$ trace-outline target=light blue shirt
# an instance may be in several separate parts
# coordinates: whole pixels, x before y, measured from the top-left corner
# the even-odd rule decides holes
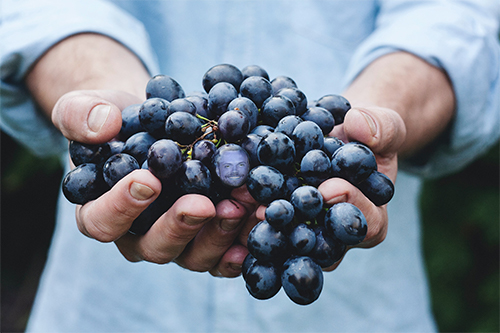
[[[0,33],[1,53],[1,128],[40,154],[63,153],[68,144],[35,106],[22,84],[23,77],[36,60],[53,44],[74,33],[93,32],[105,34],[121,42],[137,54],[152,74],[163,73],[174,77],[187,92],[201,90],[201,79],[207,69],[218,63],[231,63],[241,68],[254,63],[264,67],[272,77],[286,74],[294,79],[310,100],[329,93],[340,93],[373,59],[398,50],[408,51],[447,71],[456,93],[457,114],[447,135],[422,164],[402,162],[403,168],[412,173],[400,172],[396,186],[396,195],[389,205],[389,231],[385,241],[374,249],[350,251],[336,271],[325,274],[324,289],[318,301],[306,307],[293,304],[281,290],[272,300],[258,301],[249,295],[241,278],[223,279],[184,270],[173,264],[127,263],[113,244],[102,244],[79,234],[74,219],[74,207],[61,197],[53,241],[29,324],[29,331],[49,332],[262,332],[430,332],[436,330],[430,309],[428,291],[420,244],[418,200],[421,176],[437,176],[460,169],[497,141],[500,133],[500,48],[498,44],[500,5],[495,1],[289,1],[187,1],[74,1],[8,0],[3,3]]]

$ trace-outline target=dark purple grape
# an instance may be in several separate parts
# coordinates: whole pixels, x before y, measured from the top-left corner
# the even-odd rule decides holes
[[[169,115],[167,109],[170,103],[166,100],[161,98],[150,98],[143,102],[140,108],[139,113],[139,118],[142,128],[152,135],[154,137],[158,139],[164,137],[165,133],[165,122]]]
[[[102,171],[96,164],[90,163],[82,163],[67,173],[63,179],[62,190],[66,199],[72,203],[82,205],[101,196],[108,188],[102,177]]]
[[[305,179],[306,183],[312,186],[317,187],[324,181],[330,178],[332,174],[331,162],[326,153],[321,150],[316,149],[308,151],[301,161],[300,168],[301,176]]]
[[[207,140],[199,140],[193,145],[192,152],[192,159],[198,160],[200,161],[208,167],[210,167],[212,162],[212,158],[215,153],[217,149],[216,145],[211,141]]]
[[[233,65],[229,64],[219,64],[210,68],[204,75],[202,81],[202,85],[207,94],[217,83],[224,82],[230,83],[238,92],[243,79],[243,76],[241,72],[238,68]]]
[[[115,140],[108,142],[110,149],[110,156],[121,153],[123,150],[125,143],[126,142]]]
[[[371,173],[377,169],[376,159],[372,151],[366,146],[362,144],[354,142],[344,144],[344,145],[336,150],[332,157],[332,175],[335,177],[339,177],[347,180],[353,184],[356,185],[368,178]]]
[[[244,148],[247,152],[249,156],[250,164],[251,168],[252,168],[260,164],[257,154],[257,149],[259,144],[262,139],[262,137],[256,134],[252,133],[250,133],[241,141],[240,146]]]
[[[289,236],[289,240],[291,248],[292,248],[294,253],[298,255],[307,255],[314,249],[316,242],[316,235],[314,230],[304,223],[300,223],[292,230]]]
[[[257,157],[260,163],[274,167],[282,172],[285,172],[293,167],[293,163],[295,159],[295,149],[294,142],[285,134],[278,132],[273,132],[261,139],[257,148]]]
[[[185,97],[185,99],[191,102],[195,106],[196,110],[196,114],[208,119],[213,119],[215,118],[209,110],[208,105],[208,93],[206,96],[196,95],[189,96]]]
[[[296,126],[292,133],[291,139],[294,141],[296,150],[296,157],[299,162],[305,154],[309,151],[315,149],[322,149],[324,144],[324,137],[321,128],[315,123],[311,121],[303,121]]]
[[[251,134],[255,134],[261,137],[264,137],[268,135],[269,134],[274,132],[274,128],[272,126],[266,125],[257,125],[251,132]]]
[[[122,126],[119,134],[119,138],[124,141],[128,139],[132,135],[145,130],[142,126],[139,119],[139,111],[141,107],[141,104],[132,104],[123,109],[121,113],[122,117]]]
[[[266,207],[265,212],[265,220],[272,226],[276,229],[284,231],[287,227],[293,221],[294,215],[294,208],[292,204],[288,201],[283,199],[278,199],[273,201]]]
[[[241,83],[240,92],[241,96],[248,98],[253,101],[258,108],[262,108],[261,107],[264,101],[272,95],[272,88],[271,84],[268,80],[263,77],[259,76],[250,76]]]
[[[268,126],[276,127],[279,121],[283,118],[290,115],[295,115],[295,106],[291,100],[284,96],[272,96],[264,101],[261,108],[260,114],[263,124],[270,125]]]
[[[248,236],[247,245],[248,251],[260,262],[266,262],[283,263],[288,256],[288,240],[285,234],[271,226],[265,219],[253,227]]]
[[[331,113],[327,110],[323,108],[319,107],[310,107],[301,117],[302,119],[312,121],[316,123],[321,129],[323,133],[326,137],[332,130],[334,128],[335,122],[334,118]]]
[[[242,265],[241,273],[243,278],[246,279],[246,276],[248,271],[257,261],[258,260],[254,257],[249,253],[248,253],[243,262]]]
[[[278,123],[274,130],[276,132],[280,132],[285,134],[290,137],[291,137],[293,131],[297,125],[303,121],[303,119],[296,115],[290,115],[282,118]]]
[[[330,94],[322,97],[316,102],[316,106],[318,106],[327,109],[333,116],[335,120],[335,124],[338,125],[344,122],[344,118],[346,113],[350,110],[351,106],[347,99],[339,95]]]
[[[165,123],[165,137],[172,140],[177,142],[183,145],[188,145],[192,143],[203,134],[201,126],[202,125],[199,119],[191,114],[186,112],[175,112],[168,117]]]
[[[135,170],[140,168],[139,164],[135,158],[128,154],[122,153],[124,154],[116,154],[111,156],[105,163],[103,167],[103,177],[105,181],[109,187],[113,187],[117,182],[130,173]]]
[[[249,65],[245,67],[241,70],[241,71],[243,75],[243,80],[251,76],[260,76],[268,80],[269,80],[269,76],[266,70],[261,67],[257,65]]]
[[[300,186],[301,186],[301,182],[297,176],[289,175],[284,175],[285,179],[284,190],[284,198],[289,199],[292,193]]]
[[[307,104],[308,104],[306,95],[300,90],[297,88],[283,88],[278,91],[275,95],[276,96],[283,96],[288,98],[293,102],[295,109],[295,114],[299,116],[303,115],[307,110]]]
[[[271,263],[263,263],[256,261],[248,268],[244,278],[248,292],[255,298],[261,300],[269,299],[276,295],[281,288],[281,271]]]
[[[209,169],[201,161],[192,159],[194,160],[188,160],[183,163],[180,169],[176,174],[175,183],[179,190],[181,194],[200,194],[208,196],[210,193],[210,186],[212,182],[211,175]]]
[[[239,97],[234,99],[230,102],[228,106],[228,110],[238,110],[242,112],[246,115],[249,120],[250,124],[250,129],[254,129],[257,125],[258,117],[259,112],[257,107],[253,101],[248,98],[244,97]]]
[[[149,80],[146,86],[146,98],[156,98],[156,97],[164,99],[170,102],[178,98],[184,98],[185,94],[182,88],[178,82],[172,78],[166,75],[156,75]]]
[[[147,132],[140,132],[133,135],[126,141],[122,152],[133,156],[141,166],[147,158],[149,147],[157,140]]]
[[[323,268],[326,268],[331,266],[340,260],[345,253],[346,249],[346,245],[328,234],[322,226],[315,228],[316,239],[316,243],[313,249],[308,255],[310,257]]]
[[[221,115],[218,121],[218,129],[222,139],[230,143],[235,143],[245,138],[249,132],[250,128],[250,123],[248,118],[242,111],[238,110],[231,110],[227,111]]]
[[[324,219],[324,223],[327,230],[329,232],[336,238],[345,244],[350,245],[356,245],[363,241],[366,235],[368,227],[366,220],[360,209],[349,203],[343,202],[345,203],[338,203],[332,206],[327,212]]]
[[[208,108],[211,114],[217,118],[221,116],[225,112],[226,112],[229,104],[232,100],[238,97],[238,93],[236,89],[232,84],[225,82],[219,82],[211,88],[208,94]]]
[[[162,180],[167,179],[176,173],[181,167],[183,162],[180,148],[174,141],[167,139],[162,139],[153,143],[150,148],[147,156],[148,168],[158,179]]]
[[[321,194],[318,189],[312,186],[306,185],[297,188],[291,195],[290,200],[295,210],[295,216],[300,219],[304,221],[314,220],[323,208],[323,198]]]
[[[272,87],[273,95],[278,93],[281,89],[286,88],[297,88],[297,85],[295,81],[291,78],[287,76],[278,76],[272,80],[271,83]]]
[[[370,175],[367,179],[356,185],[358,189],[360,189],[363,194],[377,206],[381,206],[387,204],[392,198],[394,194],[395,189],[393,184],[389,177],[375,170]]]
[[[215,153],[212,159],[213,167],[218,178],[226,186],[234,188],[242,186],[247,179],[250,168],[250,164],[248,155],[245,149],[236,144],[225,144],[227,145],[220,146]]]
[[[270,166],[261,165],[254,168],[249,172],[247,181],[246,183],[248,191],[256,201],[262,204],[267,204],[276,199],[283,198],[284,194],[284,176],[276,169]]]
[[[111,156],[111,149],[108,143],[98,144],[85,144],[77,141],[71,140],[69,146],[69,152],[71,160],[75,166],[85,163],[92,163],[97,165],[102,166],[105,161]]]
[[[307,305],[312,303],[318,299],[321,293],[323,286],[323,273],[320,266],[314,262],[310,257],[303,256],[289,258],[284,264],[281,277],[281,281],[284,291],[291,300],[297,304],[302,305]]]
[[[175,112],[186,112],[195,115],[197,110],[195,105],[189,100],[186,98],[180,98],[175,100],[174,100],[168,105],[167,110],[168,116],[169,116]]]
[[[344,145],[344,144],[339,138],[335,137],[326,137],[325,136],[324,141],[323,151],[327,154],[329,158],[331,158],[337,149]]]

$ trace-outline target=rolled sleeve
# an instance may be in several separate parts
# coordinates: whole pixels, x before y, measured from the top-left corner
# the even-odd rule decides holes
[[[377,26],[373,34],[363,42],[353,57],[347,72],[345,85],[349,84],[366,66],[379,57],[392,52],[404,51],[417,55],[429,63],[445,70],[451,81],[456,97],[456,113],[446,140],[437,140],[431,152],[425,159],[425,163],[414,163],[410,160],[402,161],[401,168],[428,177],[436,177],[457,171],[483,153],[498,140],[500,133],[500,51],[498,29],[500,10],[500,3],[493,1],[393,1],[381,2]]]
[[[137,55],[151,73],[157,72],[157,62],[150,46],[148,36],[142,24],[132,16],[108,2],[96,0],[75,1],[6,0],[2,5],[3,12],[0,33],[0,42],[2,46],[1,61],[1,115],[0,124],[3,130],[31,149],[37,155],[59,154],[68,147],[66,141],[36,106],[25,87],[23,81],[26,75],[35,62],[51,47],[69,36],[80,33],[99,33],[110,37],[121,43]]]

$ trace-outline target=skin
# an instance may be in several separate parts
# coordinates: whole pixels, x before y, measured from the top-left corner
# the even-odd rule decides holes
[[[76,219],[79,230],[85,235],[102,242],[114,242],[125,258],[131,261],[147,261],[160,264],[174,261],[181,266],[194,271],[209,271],[213,276],[235,277],[241,273],[241,265],[248,251],[245,246],[248,233],[259,220],[264,218],[264,207],[259,207],[243,186],[232,191],[233,200],[226,200],[214,207],[208,198],[198,195],[187,195],[179,199],[170,210],[161,217],[145,235],[139,236],[126,233],[132,222],[161,192],[161,183],[148,170],[136,170],[127,176],[100,198],[76,208]],[[80,34],[68,38],[53,47],[34,65],[24,81],[36,101],[66,138],[86,143],[99,143],[108,141],[118,134],[121,126],[121,110],[131,104],[144,102],[144,88],[150,76],[138,58],[122,45],[104,36],[93,34]],[[331,134],[345,141],[359,141],[368,145],[376,154],[379,170],[396,181],[398,156],[408,156],[429,144],[444,130],[453,116],[455,102],[450,82],[444,72],[407,53],[397,52],[379,58],[366,68],[343,94],[353,106],[346,116],[344,124],[335,127]],[[361,209],[368,222],[368,234],[364,241],[356,247],[374,247],[385,239],[388,221],[386,206],[376,207],[353,186],[340,178],[326,180],[319,188],[328,206],[340,202],[349,202]],[[334,270],[338,264],[325,270]]]

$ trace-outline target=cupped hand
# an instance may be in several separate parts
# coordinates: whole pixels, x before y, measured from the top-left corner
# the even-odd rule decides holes
[[[232,245],[240,230],[242,223],[249,214],[251,207],[233,200],[224,200],[215,207],[211,200],[201,195],[186,195],[177,200],[172,207],[157,220],[145,235],[134,235],[127,232],[133,222],[158,196],[163,188],[161,182],[147,170],[140,169],[130,173],[99,198],[76,208],[76,217],[78,228],[84,235],[102,242],[115,242],[119,250],[126,259],[133,262],[143,260],[160,264],[175,262],[185,268],[195,271],[210,271],[213,275],[230,277],[239,275],[240,258],[243,252],[238,255],[238,247]],[[94,144],[106,142],[117,136],[121,127],[121,111],[128,105],[143,102],[138,97],[121,91],[105,90],[80,90],[65,94],[57,102],[52,111],[52,121],[68,140]],[[229,247],[237,248],[231,251],[232,255],[224,256]]]

